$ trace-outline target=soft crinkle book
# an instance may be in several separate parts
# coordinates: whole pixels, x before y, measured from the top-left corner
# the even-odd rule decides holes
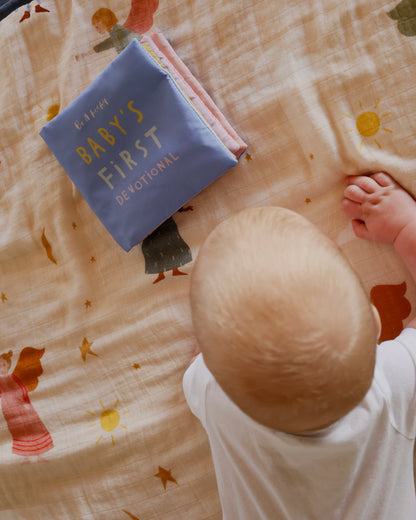
[[[160,61],[153,58],[137,40],[133,40],[128,46],[100,75],[84,92],[41,130],[40,134],[90,206],[117,242],[128,251],[206,186],[237,163],[236,157],[223,143]]]

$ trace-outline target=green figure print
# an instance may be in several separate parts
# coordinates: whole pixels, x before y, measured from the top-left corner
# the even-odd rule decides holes
[[[404,35],[409,37],[416,36],[416,0],[402,0],[394,9],[387,13],[388,16],[394,20],[398,20],[398,29],[400,33]]]

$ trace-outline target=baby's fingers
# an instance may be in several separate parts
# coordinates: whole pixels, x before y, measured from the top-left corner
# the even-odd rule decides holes
[[[397,184],[388,174],[381,172],[379,172],[372,175],[371,174],[371,178],[375,180],[381,187],[384,187],[393,186]]]
[[[344,192],[344,196],[345,198],[357,203],[362,203],[366,200],[367,196],[367,193],[358,186],[354,184],[351,184],[345,188]]]
[[[355,235],[359,238],[370,240],[372,239],[368,230],[366,226],[365,222],[362,221],[358,219],[354,219],[351,221],[352,225]]]
[[[360,219],[360,218],[362,214],[361,204],[355,202],[347,198],[344,198],[341,204],[341,208],[346,215],[354,219]]]
[[[379,187],[378,183],[371,177],[367,175],[360,175],[356,176],[347,176],[347,184],[359,187],[363,192],[370,194],[375,192]]]

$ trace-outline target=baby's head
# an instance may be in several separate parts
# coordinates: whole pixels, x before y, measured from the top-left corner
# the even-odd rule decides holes
[[[208,237],[201,249],[193,270],[191,285],[191,307],[194,330],[206,364],[226,394],[247,414],[260,423],[272,428],[290,433],[299,433],[326,427],[345,415],[361,401],[371,384],[374,370],[377,329],[371,305],[355,273],[336,245],[303,217],[286,209],[275,207],[247,209],[222,223]]]

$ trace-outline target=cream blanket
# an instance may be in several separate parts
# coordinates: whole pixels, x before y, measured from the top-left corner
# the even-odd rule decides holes
[[[416,196],[416,103],[414,83],[416,47],[412,21],[416,13],[416,1],[334,0],[171,0],[141,2],[134,16],[147,22],[135,28],[145,32],[155,22],[249,147],[237,166],[212,184],[171,219],[165,231],[150,248],[139,245],[126,254],[110,237],[37,134],[46,121],[68,105],[113,60],[122,45],[102,20],[92,23],[92,17],[104,4],[97,0],[43,0],[18,9],[0,22],[0,319],[1,342],[0,375],[0,518],[6,520],[82,519],[117,520],[220,520],[221,512],[207,438],[185,403],[180,381],[194,349],[188,302],[189,274],[203,239],[218,222],[245,207],[280,204],[304,214],[338,243],[357,270],[369,295],[382,312],[384,338],[395,336],[414,313],[415,284],[390,245],[368,243],[355,238],[347,218],[340,211],[345,175],[384,169]],[[130,0],[106,1],[121,27],[130,16]],[[166,271],[160,256],[175,260]]]

